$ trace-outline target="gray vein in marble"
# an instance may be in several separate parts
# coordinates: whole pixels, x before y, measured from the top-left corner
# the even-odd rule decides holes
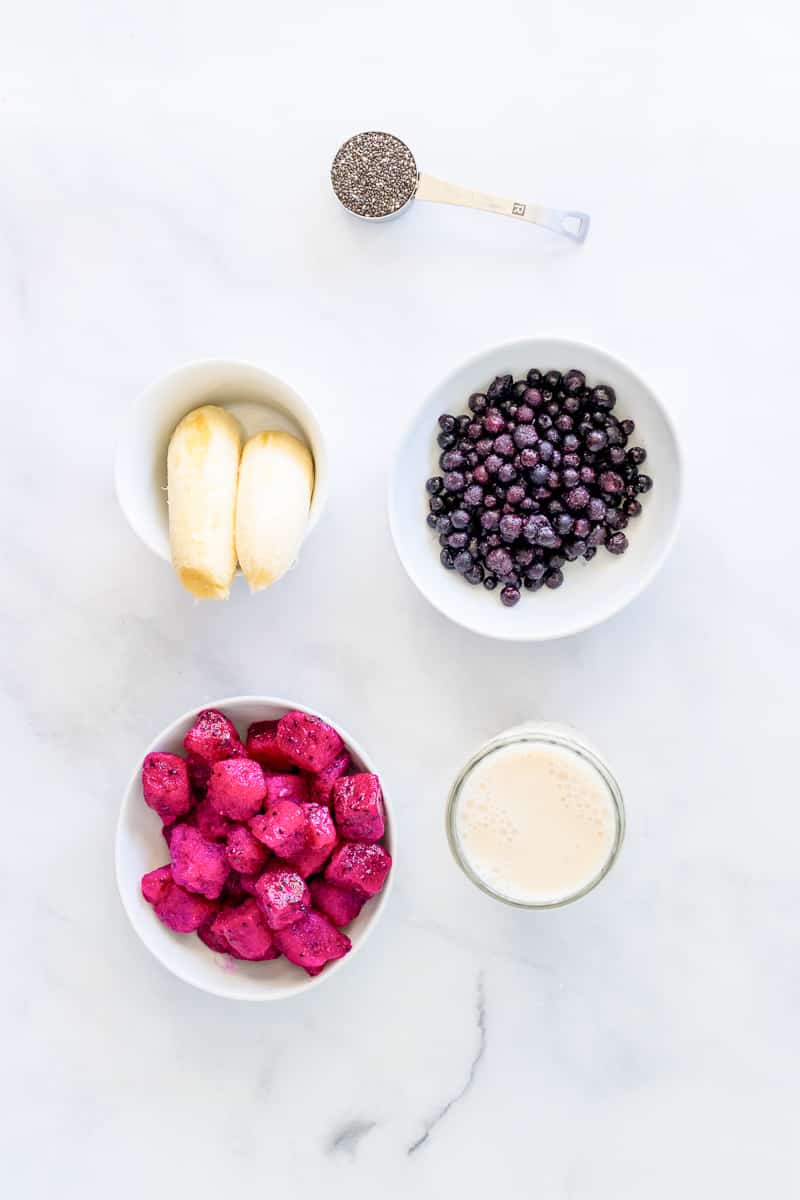
[[[351,1158],[355,1158],[360,1142],[378,1125],[375,1121],[359,1119],[354,1119],[341,1126],[332,1136],[327,1145],[327,1154],[343,1153]]]
[[[466,1079],[462,1087],[441,1106],[425,1123],[423,1133],[407,1148],[407,1155],[412,1156],[428,1142],[434,1130],[448,1114],[466,1095],[474,1083],[479,1065],[485,1052],[487,1041],[487,1031],[484,974],[480,971],[477,981],[476,1008],[476,1020],[478,1032],[478,1043],[470,1064]]]

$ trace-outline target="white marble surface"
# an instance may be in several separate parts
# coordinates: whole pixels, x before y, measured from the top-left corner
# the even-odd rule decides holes
[[[9,1197],[278,1195],[597,1198],[790,1195],[796,1190],[799,805],[790,758],[797,717],[798,199],[796,6],[770,0],[737,13],[726,3],[492,3],[476,20],[465,3],[95,3],[4,4],[0,48],[0,378],[3,396],[3,958],[3,1181]],[[582,337],[630,359],[666,397],[685,438],[688,478],[683,534],[664,572],[629,611],[583,637],[539,647],[492,645],[450,627],[412,590],[389,545],[383,495],[400,429],[430,383],[476,347],[540,330]],[[142,745],[177,712],[218,695],[255,691],[292,694],[335,714],[375,752],[399,801],[402,844],[395,895],[381,933],[348,969],[298,1003],[235,1006],[188,989],[152,960],[127,925],[114,888],[112,846],[120,791]],[[227,607],[195,607],[126,527],[111,493],[112,446],[122,414],[144,384],[173,365],[206,354],[249,358],[286,377],[312,400],[329,429],[335,483],[328,514],[290,580],[255,600],[239,588]],[[605,749],[627,791],[630,836],[617,869],[595,896],[568,910],[535,916],[495,907],[461,879],[448,859],[441,819],[452,772],[484,736],[527,716],[569,720]],[[326,189],[328,160],[343,137],[370,125],[405,135],[424,167],[456,180],[592,211],[595,226],[582,251],[523,225],[429,206],[383,228],[350,223]]]

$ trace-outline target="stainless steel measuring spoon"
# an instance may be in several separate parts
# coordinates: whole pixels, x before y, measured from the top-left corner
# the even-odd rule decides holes
[[[339,148],[331,166],[331,180],[335,194],[345,208],[356,216],[372,221],[392,219],[405,211],[415,199],[466,207],[510,217],[539,225],[579,243],[585,241],[590,225],[589,215],[583,212],[558,210],[455,185],[418,170],[415,158],[407,145],[394,135],[377,131],[369,131],[354,135]]]

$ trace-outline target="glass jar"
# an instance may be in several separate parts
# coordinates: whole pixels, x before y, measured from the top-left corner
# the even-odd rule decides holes
[[[589,893],[605,878],[616,860],[624,838],[625,816],[622,793],[618,783],[604,759],[580,734],[566,726],[544,722],[528,722],[502,732],[483,745],[462,768],[450,791],[446,814],[446,827],[449,844],[455,861],[467,877],[486,894],[509,905],[531,909],[563,907]],[[613,828],[608,850],[598,870],[579,886],[553,898],[531,900],[517,898],[504,892],[481,876],[465,851],[459,832],[459,810],[465,786],[477,767],[500,749],[526,744],[554,748],[575,755],[581,764],[580,769],[585,775],[587,768],[610,803]]]

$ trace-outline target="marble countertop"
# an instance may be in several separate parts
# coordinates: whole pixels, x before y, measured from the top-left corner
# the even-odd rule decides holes
[[[33,2],[7,8],[0,45],[0,380],[3,397],[3,793],[2,1161],[7,1194],[17,1198],[323,1194],[332,1197],[499,1195],[567,1200],[792,1194],[795,1189],[800,816],[788,758],[797,723],[797,382],[798,305],[797,10],[770,0],[737,17],[722,3],[550,5],[497,0],[479,22],[462,3],[155,3]],[[666,568],[629,610],[581,637],[539,646],[494,645],[451,626],[414,591],[391,548],[385,510],[386,475],[402,429],[429,386],[466,355],[496,341],[542,332],[584,338],[630,360],[666,399],[685,441],[687,481],[684,527]],[[396,797],[402,853],[384,926],[351,966],[299,1001],[265,1006],[232,1004],[187,988],[152,959],[128,925],[115,890],[112,843],[122,787],[144,744],[184,708],[230,693],[290,694],[335,715],[376,755]],[[239,587],[227,606],[195,606],[129,530],[114,501],[111,467],[116,430],[140,389],[170,367],[201,356],[249,358],[287,379],[312,402],[328,430],[333,475],[330,507],[294,574],[257,599]],[[630,829],[619,865],[595,895],[565,910],[532,915],[492,904],[455,871],[443,835],[443,802],[455,769],[484,737],[526,717],[569,721],[604,750],[625,788]],[[593,231],[582,249],[522,224],[429,205],[383,227],[356,223],[333,202],[325,175],[338,143],[364,126],[398,131],[426,169],[455,181],[592,212]]]

